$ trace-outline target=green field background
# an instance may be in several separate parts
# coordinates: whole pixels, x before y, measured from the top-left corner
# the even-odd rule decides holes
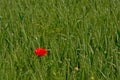
[[[0,0],[0,80],[119,80],[120,78],[120,0]],[[43,57],[38,57],[34,54],[34,50],[39,47],[40,47],[48,50],[49,54]]]

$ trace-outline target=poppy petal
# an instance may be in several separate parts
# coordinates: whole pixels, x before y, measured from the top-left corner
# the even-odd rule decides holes
[[[48,51],[42,48],[37,48],[34,52],[36,55],[41,57],[47,54],[48,52]]]

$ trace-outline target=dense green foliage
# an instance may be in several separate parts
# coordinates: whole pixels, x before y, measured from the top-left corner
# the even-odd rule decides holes
[[[119,80],[120,78],[120,0],[0,0],[0,80]],[[46,56],[42,57],[38,57],[34,54],[34,50],[39,47],[47,49],[50,53]]]

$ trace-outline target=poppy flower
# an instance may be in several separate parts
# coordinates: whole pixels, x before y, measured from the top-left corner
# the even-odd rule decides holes
[[[47,54],[48,52],[48,51],[42,48],[37,48],[34,52],[36,55],[41,57]]]

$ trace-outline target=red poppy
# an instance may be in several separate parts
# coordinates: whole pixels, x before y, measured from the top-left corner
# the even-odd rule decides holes
[[[37,48],[34,52],[36,55],[41,57],[47,54],[48,52],[48,51],[42,48]]]

